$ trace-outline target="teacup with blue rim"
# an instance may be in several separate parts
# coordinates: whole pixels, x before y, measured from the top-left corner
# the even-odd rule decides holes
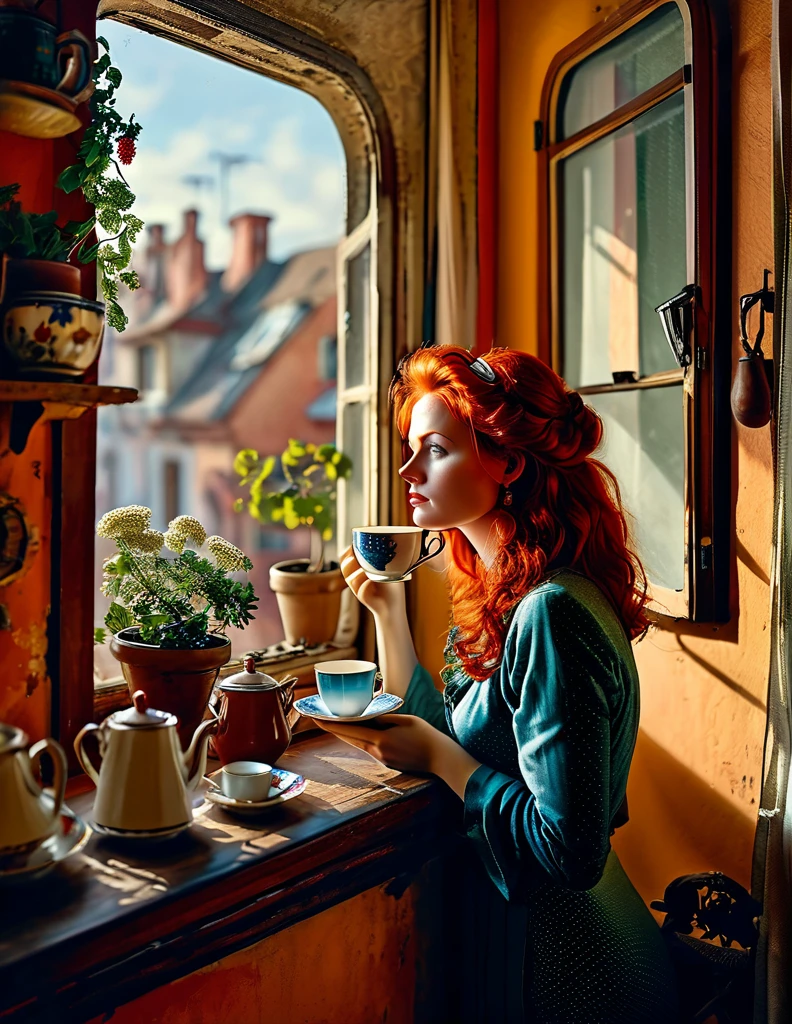
[[[378,680],[377,665],[371,662],[359,660],[340,660],[325,662],[315,665],[315,672],[319,694],[330,713],[339,716],[361,716],[373,699]]]
[[[382,582],[402,582],[410,579],[412,570],[441,552],[445,545],[445,539],[441,533],[414,526],[369,526],[352,528],[353,550],[360,565],[371,580]],[[430,538],[431,533],[436,534]]]

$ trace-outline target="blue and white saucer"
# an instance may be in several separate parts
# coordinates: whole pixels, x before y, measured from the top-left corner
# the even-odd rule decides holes
[[[404,702],[402,698],[394,694],[388,693],[380,693],[371,702],[362,714],[357,716],[339,716],[331,713],[320,696],[316,694],[296,700],[293,706],[301,715],[315,719],[342,722],[360,722],[378,717],[384,714],[393,712],[400,708]]]

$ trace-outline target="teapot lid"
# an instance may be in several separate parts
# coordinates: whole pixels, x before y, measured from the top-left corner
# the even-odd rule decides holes
[[[114,713],[111,717],[112,724],[130,727],[159,727],[176,725],[178,720],[175,715],[148,707],[146,692],[138,689],[133,695],[134,706],[126,710]]]
[[[28,738],[26,734],[20,729],[14,726],[0,722],[0,753],[7,753],[21,749],[27,746]]]
[[[280,684],[272,677],[256,670],[253,656],[244,657],[244,670],[238,673],[228,677],[218,684],[217,689],[224,692],[253,691],[261,691],[279,688]]]

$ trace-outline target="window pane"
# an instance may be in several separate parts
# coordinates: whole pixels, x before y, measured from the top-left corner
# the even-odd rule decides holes
[[[353,403],[345,406],[343,413],[341,450],[350,457],[353,465],[352,474],[346,484],[346,522],[350,535],[344,538],[338,537],[339,549],[343,549],[351,540],[351,528],[362,525],[368,525],[366,495],[365,462],[365,438],[367,429],[368,405],[364,403]]]
[[[617,477],[625,507],[631,515],[634,540],[650,581],[654,584],[675,590],[683,590],[685,525],[683,398],[681,385],[586,395],[585,399],[602,417],[605,430],[601,458]]]
[[[573,387],[612,382],[613,371],[633,371],[642,376],[678,367],[654,307],[681,291],[687,283],[684,105],[681,91],[618,131],[564,159],[560,171],[563,264],[561,270],[563,375]]]
[[[604,117],[682,68],[685,62],[683,21],[676,3],[667,3],[658,8],[632,28],[578,64],[566,75],[560,91],[556,140],[563,140]]]
[[[348,388],[367,383],[365,358],[370,326],[370,245],[368,244],[359,254],[347,262],[347,309],[345,315],[346,330],[345,371],[346,378],[341,386]]]

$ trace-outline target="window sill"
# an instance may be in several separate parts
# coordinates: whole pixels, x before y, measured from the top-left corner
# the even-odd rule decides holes
[[[132,998],[174,980],[399,875],[410,875],[428,860],[455,847],[459,802],[436,781],[389,770],[362,752],[324,733],[294,742],[278,765],[300,772],[309,781],[304,794],[255,823],[231,817],[206,800],[195,810],[195,822],[190,831],[159,847],[120,846],[92,835],[86,847],[40,882],[27,887],[24,900],[5,900],[0,906],[0,1014],[4,1021],[85,1019],[110,1011]],[[90,818],[94,790],[84,780],[75,780],[68,805],[85,820]]]

